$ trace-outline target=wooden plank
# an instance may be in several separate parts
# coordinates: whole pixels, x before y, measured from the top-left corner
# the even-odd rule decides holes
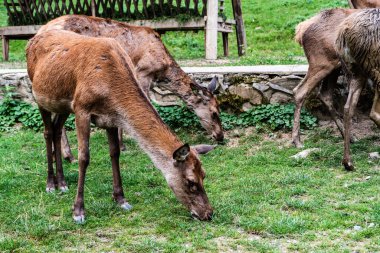
[[[3,35],[11,37],[11,36],[26,35],[35,35],[39,29],[40,29],[41,25],[33,25],[31,26],[19,26],[1,27],[0,30],[0,35]]]
[[[202,30],[206,27],[206,23],[204,18],[198,18],[184,23],[178,21],[174,19],[169,19],[160,21],[144,20],[137,20],[126,22],[131,25],[142,26],[147,26],[157,30],[175,31],[176,30]],[[235,22],[232,20],[228,20],[225,22],[220,18],[218,18],[218,23],[217,30],[220,32],[224,32],[229,33],[233,32],[232,26]]]
[[[246,36],[242,14],[241,4],[241,0],[232,0],[232,4],[234,16],[234,18],[236,22],[236,32],[238,48],[238,52],[239,56],[245,55],[245,51],[247,47]]]
[[[224,56],[227,57],[229,56],[229,50],[228,37],[228,33],[224,33],[223,31],[222,35],[223,43]]]
[[[217,32],[218,32],[217,28],[218,24],[218,0],[208,0],[207,3],[207,10],[206,31],[206,39],[205,43],[206,47],[206,59],[209,60],[216,60],[217,58],[217,42],[218,36]]]
[[[9,59],[9,39],[7,37],[3,36],[2,37],[2,45],[3,55],[3,59],[4,61],[8,61]]]
[[[142,20],[138,20],[127,22],[125,22],[132,25],[141,26],[147,26],[159,30],[201,30],[205,28],[205,22],[203,18],[199,18],[183,23],[178,21],[174,19],[162,20],[163,21]],[[32,35],[36,34],[39,29],[40,29],[41,25],[30,25],[28,26],[16,26],[0,27],[0,35],[12,36],[25,35]],[[218,32],[226,32],[230,33],[233,32],[232,27],[234,20],[227,20],[225,23],[220,17],[218,20]]]

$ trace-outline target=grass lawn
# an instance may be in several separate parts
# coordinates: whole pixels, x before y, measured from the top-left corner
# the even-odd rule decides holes
[[[28,130],[18,130],[12,133],[0,133],[0,252],[51,252],[64,251],[121,252],[337,252],[380,252],[380,163],[368,161],[368,152],[378,151],[379,137],[366,137],[353,145],[354,160],[357,168],[356,172],[346,172],[341,167],[342,143],[341,137],[335,137],[327,130],[307,130],[306,147],[320,147],[321,151],[299,161],[288,158],[299,151],[287,145],[288,141],[281,133],[258,133],[254,130],[240,130],[240,138],[229,137],[229,143],[202,157],[202,161],[207,173],[205,186],[216,213],[212,222],[201,222],[191,219],[188,213],[175,198],[160,173],[132,140],[127,140],[127,151],[121,155],[122,176],[127,199],[135,207],[126,213],[112,201],[112,173],[104,131],[93,132],[91,139],[91,160],[86,179],[85,191],[87,218],[85,225],[75,225],[70,216],[76,190],[77,175],[77,164],[63,163],[70,190],[67,194],[45,192],[46,166],[43,136],[41,132],[36,133]],[[181,137],[192,143],[206,142],[203,137],[192,133],[181,133]],[[76,146],[74,133],[69,134],[74,151]]]
[[[242,0],[243,12],[248,46],[245,57],[237,58],[236,42],[236,38],[234,33],[230,35],[230,49],[231,55],[225,64],[240,65],[271,64],[289,64],[306,63],[302,49],[294,40],[294,29],[297,24],[305,19],[314,15],[321,10],[336,7],[348,7],[347,0],[274,0],[270,1],[256,0]],[[178,60],[195,59],[202,59],[204,56],[204,32],[195,33],[191,32],[168,32],[162,37],[165,44],[173,55]],[[24,52],[26,41],[11,41],[10,48],[10,57],[11,61],[25,61],[25,54]],[[0,4],[0,26],[7,26],[7,16],[4,5]],[[231,0],[225,0],[226,17],[232,18],[232,13]],[[222,43],[221,35],[219,35],[219,55],[222,59]]]

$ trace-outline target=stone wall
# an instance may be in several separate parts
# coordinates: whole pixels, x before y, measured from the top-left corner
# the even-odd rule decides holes
[[[232,111],[244,111],[256,105],[271,103],[288,103],[293,101],[292,90],[303,79],[304,75],[300,74],[293,75],[263,74],[217,74],[218,81],[217,86],[217,98],[223,110]],[[8,85],[15,87],[18,97],[28,102],[33,103],[33,98],[31,92],[31,83],[26,73],[13,73],[9,74],[0,74],[0,87]],[[169,91],[163,90],[157,84],[152,87],[150,96],[153,101],[160,105],[167,106],[180,104],[181,102],[176,96]],[[345,79],[342,75],[338,80],[338,87],[335,91],[334,98],[337,107],[341,111],[347,95],[347,89],[345,83]],[[315,91],[306,103],[307,108],[317,113],[322,117],[325,113],[324,109],[320,102],[316,98],[317,91]],[[188,74],[205,88],[216,74]],[[368,103],[362,103],[359,108],[363,108],[367,111],[369,107],[368,102],[371,98],[363,100]],[[371,96],[371,92],[364,92],[363,96]]]

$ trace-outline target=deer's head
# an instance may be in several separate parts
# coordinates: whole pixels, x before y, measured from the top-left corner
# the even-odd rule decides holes
[[[220,113],[217,101],[213,94],[216,89],[217,78],[215,76],[210,83],[207,89],[194,89],[193,92],[194,96],[192,100],[192,106],[194,111],[200,119],[200,122],[203,128],[206,129],[207,133],[213,137],[217,142],[222,142],[224,138],[223,130],[220,118]]]
[[[173,156],[174,174],[168,179],[168,183],[179,201],[183,203],[189,210],[193,218],[201,220],[211,220],[213,211],[204,188],[203,182],[205,177],[205,172],[197,155],[196,150],[191,148],[187,143],[174,151]]]

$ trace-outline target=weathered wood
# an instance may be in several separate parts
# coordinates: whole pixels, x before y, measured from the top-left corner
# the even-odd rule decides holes
[[[7,40],[12,39],[29,38],[38,31],[34,28],[39,24],[44,24],[50,20],[63,15],[72,14],[82,14],[116,19],[129,20],[128,23],[139,25],[151,26],[162,34],[166,31],[185,30],[194,30],[192,31],[206,30],[205,35],[206,55],[208,59],[216,59],[217,53],[216,47],[217,43],[217,32],[228,33],[232,32],[232,26],[236,24],[235,20],[229,20],[223,21],[222,18],[218,18],[218,11],[224,19],[226,18],[223,13],[225,0],[114,0],[5,0],[4,4],[8,13],[10,23],[15,24],[33,24],[35,25],[20,26],[11,30],[7,27],[1,31],[6,33]],[[243,54],[246,47],[244,27],[241,12],[241,7],[240,0],[233,0],[234,15],[239,24],[236,30],[238,41],[239,56]],[[195,18],[188,22],[179,22],[175,20],[175,16],[184,13],[195,16]],[[223,35],[224,54],[228,53],[228,34]],[[172,17],[168,20],[151,22],[150,20],[161,16]]]
[[[9,59],[9,40],[6,36],[2,36],[2,41],[3,59],[4,61],[8,61]]]
[[[238,48],[238,52],[239,56],[245,55],[245,51],[247,47],[246,39],[246,35],[244,25],[243,16],[242,18],[241,0],[232,0],[232,2],[234,18],[236,22],[236,33]]]
[[[96,0],[91,0],[91,15],[95,17],[96,16],[95,1]]]
[[[218,24],[218,0],[208,0],[207,3],[207,10],[206,31],[206,43],[205,41],[206,49],[206,59],[209,60],[216,60],[217,58],[217,40],[218,36],[217,32],[218,32],[217,28]]]
[[[223,32],[222,34],[223,44],[224,56],[227,57],[229,56],[229,50],[228,37],[228,33]]]

